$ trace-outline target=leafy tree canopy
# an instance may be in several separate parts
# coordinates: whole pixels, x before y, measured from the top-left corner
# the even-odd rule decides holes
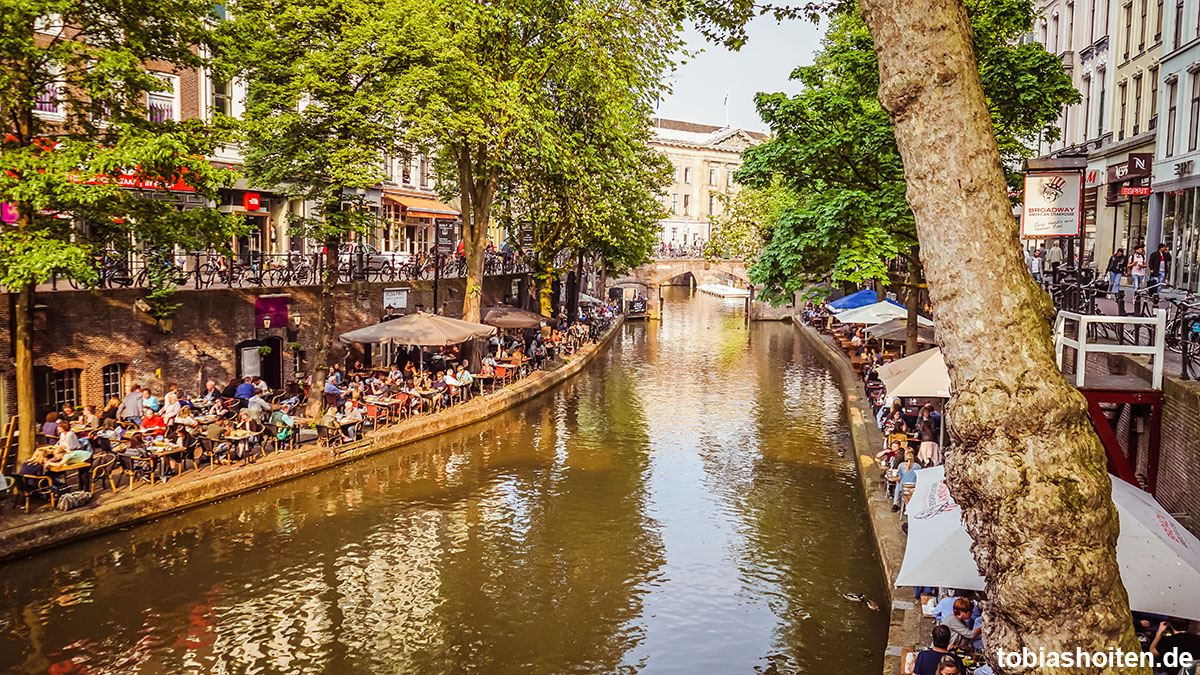
[[[774,132],[771,140],[747,150],[738,181],[760,190],[779,185],[796,195],[797,204],[760,226],[770,239],[750,273],[753,282],[762,286],[761,298],[779,301],[828,276],[838,283],[888,279],[887,259],[910,255],[916,239],[913,217],[906,201],[903,169],[888,116],[878,102],[878,67],[871,38],[856,10],[835,14],[813,66],[797,68],[791,76],[804,85],[800,95],[759,94],[756,100],[760,114]],[[982,0],[968,3],[983,82],[998,141],[1008,163],[1033,155],[1038,137],[1057,138],[1055,123],[1064,105],[1080,100],[1059,60],[1037,44],[1019,44],[1019,38],[1030,31],[1035,14],[1029,0]]]

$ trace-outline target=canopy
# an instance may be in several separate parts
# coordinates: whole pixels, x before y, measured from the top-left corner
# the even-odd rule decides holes
[[[584,304],[601,305],[606,303],[597,298],[588,294],[580,292],[579,297],[579,303]]]
[[[879,302],[854,309],[847,310],[833,315],[839,322],[853,324],[879,324],[895,318],[907,318],[907,308],[894,302],[886,301]],[[918,325],[933,326],[932,321],[924,317],[918,316]]]
[[[461,343],[476,337],[484,337],[497,332],[494,327],[421,312],[417,312],[391,320],[345,333],[339,336],[340,342],[362,344],[385,343],[407,344],[423,346],[443,346]]]
[[[1200,620],[1200,540],[1184,528],[1147,493],[1112,475],[1112,497],[1119,515],[1120,534],[1117,543],[1117,560],[1132,610]],[[896,586],[940,586],[965,589],[984,589],[984,581],[978,572],[971,550],[972,541],[961,523],[961,507],[954,502],[945,483],[944,466],[918,470],[915,491],[908,506],[909,528],[905,557],[896,581]]]
[[[485,324],[501,328],[537,328],[543,323],[549,323],[553,320],[537,313],[508,305],[502,304],[485,307],[481,310],[481,321]]]
[[[868,327],[865,332],[869,335],[882,339],[897,340],[907,340],[907,319],[898,318]],[[918,342],[929,343],[934,343],[934,329],[918,324]]]
[[[456,217],[460,215],[459,211],[434,199],[426,197],[388,191],[384,191],[384,198],[404,208],[406,216],[437,218]]]
[[[834,313],[861,307],[873,304],[877,301],[877,293],[872,290],[862,290],[827,303],[827,308]]]
[[[887,390],[888,397],[950,397],[950,383],[947,369],[940,348],[936,348],[923,351],[890,363],[879,366],[876,371]]]

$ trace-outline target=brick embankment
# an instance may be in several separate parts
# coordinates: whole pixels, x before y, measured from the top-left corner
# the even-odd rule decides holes
[[[489,418],[497,413],[538,396],[576,374],[588,363],[604,351],[617,334],[623,320],[622,316],[601,340],[585,347],[559,368],[535,373],[507,387],[435,414],[418,416],[367,434],[362,441],[333,450],[308,444],[296,450],[271,454],[251,465],[202,469],[171,480],[169,484],[145,485],[116,493],[105,492],[89,505],[70,511],[44,510],[28,515],[12,512],[11,507],[0,519],[0,560],[15,558],[64,543],[222,499],[342,464],[369,455],[392,449]]]
[[[888,643],[882,672],[889,675],[900,673],[900,655],[903,648],[915,649],[928,641],[920,608],[909,593],[896,596],[894,583],[903,560],[906,538],[900,527],[900,519],[891,510],[891,500],[887,499],[884,484],[874,456],[883,446],[883,437],[873,417],[869,401],[862,383],[852,370],[847,358],[828,337],[792,318],[798,334],[808,342],[836,376],[845,400],[846,421],[850,432],[861,484],[868,509],[868,513],[891,598],[891,612]]]

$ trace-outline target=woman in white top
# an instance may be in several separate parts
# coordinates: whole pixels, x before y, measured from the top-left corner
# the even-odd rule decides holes
[[[168,425],[172,424],[180,413],[182,407],[178,400],[178,396],[174,392],[170,392],[165,395],[165,404],[161,410],[160,414],[166,424]]]
[[[1143,286],[1146,270],[1146,259],[1144,253],[1144,247],[1138,245],[1135,249],[1129,260],[1129,267],[1133,282],[1133,292],[1135,292]]]

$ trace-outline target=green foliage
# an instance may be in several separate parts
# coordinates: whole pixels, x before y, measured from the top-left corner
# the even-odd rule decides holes
[[[0,200],[16,205],[20,221],[0,230],[0,283],[11,289],[44,281],[56,272],[89,284],[96,281],[90,259],[107,248],[130,250],[135,244],[156,247],[200,247],[229,238],[238,220],[207,208],[180,212],[167,200],[148,198],[180,180],[202,196],[215,200],[218,188],[237,179],[232,172],[215,169],[205,159],[227,135],[227,129],[195,120],[156,122],[148,120],[147,93],[167,89],[167,83],[144,68],[147,61],[166,71],[204,65],[199,48],[207,44],[206,20],[213,6],[205,0],[146,0],[134,11],[118,0],[24,0],[4,3],[0,16],[0,110],[4,111],[0,149]],[[34,112],[36,98],[49,94],[58,114],[40,115]],[[157,187],[132,190],[119,186],[117,177],[155,183]]]
[[[834,15],[814,65],[795,69],[792,77],[804,85],[799,95],[759,94],[756,100],[760,114],[772,129],[773,138],[746,151],[738,181],[760,191],[779,185],[796,195],[797,203],[759,226],[771,236],[757,263],[750,270],[751,281],[763,287],[760,297],[780,302],[814,282],[827,278],[839,283],[888,279],[887,259],[908,255],[917,242],[913,217],[906,202],[903,168],[887,113],[878,103],[878,70],[872,40],[857,11]],[[981,74],[1002,152],[1009,164],[1034,153],[1037,136],[1055,137],[1055,123],[1063,107],[1080,99],[1058,60],[1036,44],[1019,44],[1017,39],[1029,31],[1035,14],[1028,0],[982,0],[967,3],[974,29]],[[727,238],[725,233],[714,232],[714,239]]]
[[[434,37],[441,34],[434,4],[395,0],[235,0],[229,8],[235,19],[220,27],[217,54],[224,73],[241,75],[247,86],[245,112],[240,126],[246,170],[253,183],[317,205],[315,214],[288,214],[293,235],[339,243],[348,232],[361,231],[374,224],[374,217],[366,207],[364,189],[378,185],[384,177],[381,157],[405,156],[408,146],[402,138],[400,114],[409,89],[421,80],[438,47]]]
[[[759,258],[763,249],[771,240],[776,225],[785,213],[797,206],[799,200],[781,181],[777,180],[765,188],[745,187],[732,195],[722,194],[718,196],[722,207],[719,215],[713,217],[712,237],[705,243],[704,254],[706,259],[713,260],[724,258],[743,260],[747,266],[752,266]]]

